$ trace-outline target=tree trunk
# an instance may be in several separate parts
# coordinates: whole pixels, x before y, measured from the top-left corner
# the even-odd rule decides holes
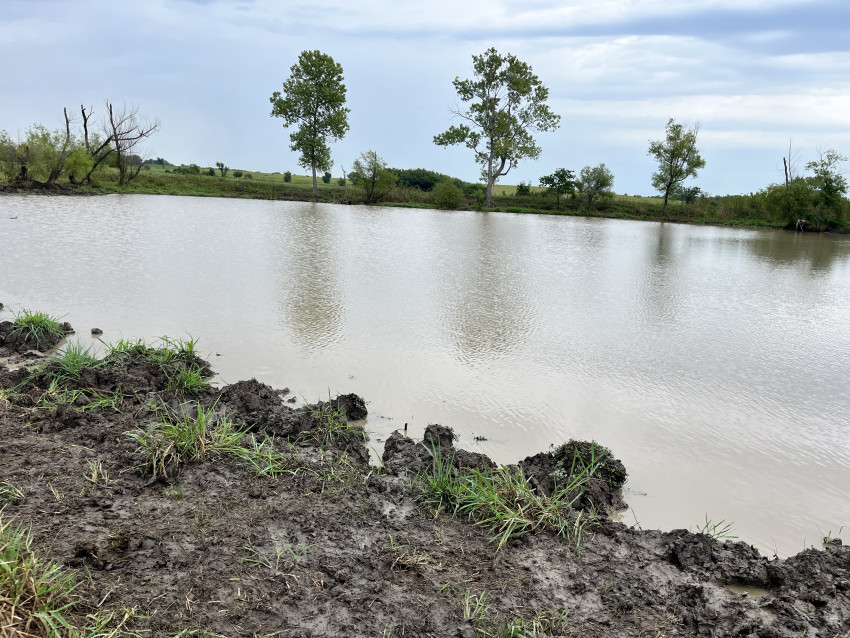
[[[669,190],[668,188],[665,192],[664,198],[663,209],[662,213],[664,218],[666,218],[667,214],[668,202],[669,194]]]
[[[313,163],[312,166],[313,189],[313,194],[317,196],[318,195],[317,176],[317,167],[315,163]]]

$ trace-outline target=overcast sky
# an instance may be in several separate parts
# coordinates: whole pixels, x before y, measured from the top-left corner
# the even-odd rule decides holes
[[[528,62],[550,91],[550,107],[562,116],[560,129],[537,137],[543,153],[539,160],[522,162],[503,182],[536,181],[560,166],[575,170],[604,161],[614,172],[617,192],[650,194],[651,161],[646,154],[649,139],[661,138],[668,118],[701,123],[700,146],[707,164],[694,184],[716,194],[751,192],[781,179],[782,156],[791,140],[803,163],[814,158],[819,146],[850,154],[850,5],[846,0],[450,0],[406,2],[399,0],[326,0],[279,2],[268,0],[148,0],[142,2],[43,0],[0,0],[0,128],[16,134],[35,121],[53,128],[62,125],[62,106],[92,105],[102,113],[103,99],[138,105],[142,114],[160,119],[162,127],[146,150],[172,162],[212,165],[219,160],[236,169],[301,172],[280,119],[271,118],[269,96],[279,88],[303,49],[320,49],[344,67],[351,127],[345,138],[332,146],[335,176],[364,150],[374,149],[394,167],[432,169],[471,181],[480,178],[470,150],[460,147],[445,149],[434,145],[431,138],[452,124],[448,108],[455,100],[452,79],[472,76],[471,57],[492,46]]]

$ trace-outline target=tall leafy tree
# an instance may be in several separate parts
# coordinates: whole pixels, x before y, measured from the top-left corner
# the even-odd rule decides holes
[[[465,109],[457,105],[451,109],[453,115],[464,120],[462,124],[452,126],[446,131],[434,137],[434,143],[441,146],[464,144],[474,152],[476,161],[482,168],[482,178],[486,180],[486,204],[491,207],[493,185],[498,178],[506,175],[523,158],[537,159],[542,151],[533,138],[532,133],[557,129],[561,117],[551,112],[546,102],[550,93],[532,71],[531,66],[510,54],[502,55],[493,47],[481,55],[473,56],[474,79],[455,78],[453,84],[461,101],[469,104]]]
[[[650,141],[648,155],[652,156],[658,163],[658,170],[652,174],[652,186],[664,195],[663,213],[666,217],[669,198],[682,184],[686,179],[697,176],[697,171],[705,166],[705,160],[701,157],[697,148],[698,124],[691,128],[677,122],[671,117],[666,126],[666,134],[663,140]]]
[[[291,76],[283,82],[283,92],[277,91],[269,98],[273,106],[271,116],[284,118],[284,127],[298,126],[290,135],[290,150],[302,152],[298,165],[312,170],[314,195],[318,193],[317,173],[331,170],[332,164],[328,142],[342,138],[349,129],[348,118],[349,109],[345,107],[346,97],[342,66],[336,63],[331,56],[316,50],[301,52],[296,64],[291,67]]]

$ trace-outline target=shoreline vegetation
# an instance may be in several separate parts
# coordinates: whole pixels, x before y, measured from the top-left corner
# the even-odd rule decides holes
[[[551,189],[526,185],[495,185],[493,192],[493,208],[483,206],[484,186],[459,180],[423,169],[389,170],[402,178],[377,202],[369,202],[364,189],[357,186],[357,179],[329,178],[327,182],[319,181],[317,194],[312,193],[312,177],[286,173],[262,173],[227,169],[224,175],[211,168],[201,169],[198,165],[181,166],[147,163],[130,183],[120,185],[118,169],[106,167],[100,170],[90,186],[57,181],[48,188],[38,183],[27,186],[0,185],[0,192],[11,193],[39,192],[59,195],[146,194],[298,201],[344,204],[365,204],[397,207],[578,216],[713,225],[849,233],[850,229],[850,203],[842,199],[838,212],[829,219],[819,219],[815,213],[799,218],[798,213],[784,215],[771,200],[770,190],[744,195],[708,196],[703,194],[671,200],[665,215],[663,198],[623,194],[587,202],[579,193],[573,196],[552,193]]]
[[[373,464],[363,420],[368,414],[364,399],[351,393],[304,406],[288,406],[289,389],[274,389],[253,379],[219,387],[208,384],[212,371],[193,338],[106,342],[102,357],[68,339],[74,328],[45,313],[20,310],[11,321],[0,322],[0,603],[0,635],[102,638],[258,636],[457,636],[464,638],[568,636],[803,636],[846,637],[850,628],[850,549],[830,533],[815,547],[788,558],[769,558],[733,536],[732,524],[707,518],[693,530],[648,531],[611,520],[609,514],[622,509],[626,468],[604,444],[571,440],[507,466],[498,466],[485,455],[457,448],[451,427],[429,424],[421,442],[396,431],[387,439],[380,463]]]

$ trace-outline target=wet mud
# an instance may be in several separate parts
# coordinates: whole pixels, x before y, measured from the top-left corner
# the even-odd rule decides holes
[[[164,365],[141,351],[118,356],[51,387],[51,364],[17,355],[0,372],[0,484],[16,486],[16,496],[4,492],[1,518],[31,527],[35,547],[80,578],[70,618],[81,623],[97,610],[135,610],[123,629],[145,636],[174,636],[185,630],[232,636],[698,636],[821,637],[850,636],[850,551],[837,540],[786,559],[762,556],[750,545],[683,531],[639,530],[607,518],[623,504],[620,490],[627,471],[611,453],[574,495],[574,506],[588,521],[579,545],[548,531],[536,531],[496,548],[490,531],[471,516],[436,511],[422,501],[422,478],[434,469],[437,456],[456,477],[496,468],[488,457],[455,448],[452,428],[431,424],[420,442],[396,432],[387,440],[381,465],[370,459],[368,438],[356,422],[367,415],[366,401],[356,395],[339,396],[317,404],[292,409],[286,402],[289,392],[252,380],[190,393],[174,385],[175,374],[192,367],[210,373],[207,363],[190,354]],[[260,475],[240,457],[211,454],[204,461],[170,460],[156,476],[144,471],[144,452],[131,434],[150,427],[169,415],[191,414],[198,409],[235,423],[255,445],[273,445],[278,465],[273,477]],[[551,496],[577,463],[592,464],[607,450],[595,443],[571,441],[521,461],[508,472],[522,472],[535,491]],[[11,353],[46,344],[5,344]],[[765,595],[741,594],[741,586]]]

